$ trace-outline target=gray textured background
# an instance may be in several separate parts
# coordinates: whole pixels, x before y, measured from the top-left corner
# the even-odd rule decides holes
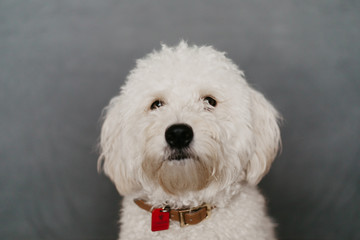
[[[174,1],[168,0],[139,1],[97,0],[30,0],[26,1],[0,0],[0,239],[115,239],[120,198],[110,181],[96,172],[97,153],[95,148],[100,129],[99,118],[102,109],[115,94],[137,58],[160,46],[160,42],[175,44],[183,38],[197,44],[210,44],[226,52],[246,73],[249,82],[266,95],[280,111],[286,120],[282,128],[283,152],[274,164],[270,173],[260,185],[269,200],[269,211],[279,224],[278,232],[281,239],[360,239],[360,70],[360,2],[355,0],[320,0],[316,1],[278,0],[209,1],[189,0]]]

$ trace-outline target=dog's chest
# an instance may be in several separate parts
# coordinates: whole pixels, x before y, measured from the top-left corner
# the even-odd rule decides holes
[[[135,205],[132,199],[124,198],[123,207],[121,218],[120,239],[195,239],[255,239],[259,240],[264,239],[275,239],[273,229],[273,224],[264,211],[263,198],[255,189],[255,194],[251,194],[239,197],[233,201],[229,207],[214,209],[210,217],[195,225],[180,227],[179,222],[170,221],[170,225],[168,230],[153,232],[151,230],[151,213],[144,210]]]

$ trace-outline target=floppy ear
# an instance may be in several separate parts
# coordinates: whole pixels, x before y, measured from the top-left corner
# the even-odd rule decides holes
[[[99,171],[103,170],[108,177],[114,182],[120,194],[124,195],[132,193],[136,189],[136,185],[131,169],[131,165],[128,160],[127,153],[129,150],[128,146],[129,142],[124,139],[124,124],[123,119],[125,119],[124,113],[122,109],[123,101],[123,96],[118,96],[113,98],[105,109],[104,120],[101,131],[100,142],[100,155],[98,161],[98,169]]]
[[[269,170],[271,164],[276,156],[281,145],[280,132],[278,124],[280,117],[278,113],[272,105],[266,100],[262,94],[252,89],[250,94],[251,100],[252,128],[255,146],[253,155],[249,162],[246,170],[247,174],[247,181],[251,184],[258,184],[262,178]]]

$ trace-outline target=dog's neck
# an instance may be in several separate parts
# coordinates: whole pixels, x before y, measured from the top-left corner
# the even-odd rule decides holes
[[[211,186],[199,191],[195,192],[189,192],[175,195],[167,193],[160,188],[159,188],[154,191],[148,192],[144,190],[136,194],[131,198],[136,199],[142,199],[154,207],[161,207],[167,205],[174,209],[189,208],[196,207],[204,203],[209,204],[213,206],[222,207],[227,206],[231,201],[233,197],[241,193],[241,191],[248,187],[239,183],[234,184],[222,189],[212,188]]]

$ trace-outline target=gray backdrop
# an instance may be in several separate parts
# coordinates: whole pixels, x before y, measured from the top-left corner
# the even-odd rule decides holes
[[[238,0],[220,1],[180,0],[134,0],[130,1],[108,0],[32,0],[26,1],[0,0],[0,239],[116,239],[120,198],[110,181],[96,171],[97,152],[96,145],[100,129],[99,117],[102,109],[115,94],[137,58],[160,46],[160,42],[175,44],[182,38],[196,44],[210,44],[227,53],[245,72],[250,83],[266,95],[286,118],[282,128],[283,151],[260,186],[268,200],[270,213],[278,223],[278,232],[281,239],[360,239],[360,150],[360,46],[360,2],[356,0],[319,0],[315,1],[279,0]]]

